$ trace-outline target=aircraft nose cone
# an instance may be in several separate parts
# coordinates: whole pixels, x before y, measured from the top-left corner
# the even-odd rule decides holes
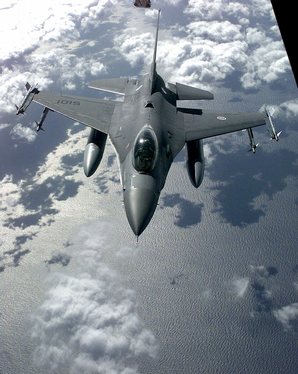
[[[135,235],[140,235],[144,230],[147,226],[151,219],[157,206],[158,198],[157,194],[153,191],[148,189],[140,188],[132,188],[124,191],[124,202],[127,218],[132,229]]]

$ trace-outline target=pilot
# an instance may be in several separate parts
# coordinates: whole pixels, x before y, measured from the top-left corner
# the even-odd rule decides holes
[[[142,173],[148,173],[153,170],[156,158],[156,144],[154,140],[153,136],[149,130],[146,130],[140,134],[137,139],[135,144],[134,153],[134,166],[136,170]]]

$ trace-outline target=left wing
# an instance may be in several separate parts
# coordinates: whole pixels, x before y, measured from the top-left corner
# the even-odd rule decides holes
[[[185,134],[185,141],[188,141],[206,138],[224,134],[233,132],[266,124],[266,115],[261,113],[217,113],[203,109],[179,109],[177,110],[183,113]]]
[[[115,105],[120,104],[112,101],[100,100],[84,97],[49,94],[40,92],[35,95],[33,101],[69,118],[107,134],[108,134],[112,116],[114,111]]]

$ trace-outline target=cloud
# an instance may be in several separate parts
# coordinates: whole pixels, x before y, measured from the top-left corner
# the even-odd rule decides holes
[[[221,22],[217,21],[199,21],[190,23],[187,27],[193,36],[201,37],[206,38],[220,42],[230,41],[235,40],[239,40],[243,39],[241,31],[241,25],[234,24],[226,20]]]
[[[296,118],[298,114],[298,99],[293,99],[280,103],[282,104],[276,105],[271,105],[273,104],[267,105],[263,105],[260,110],[264,110],[266,106],[270,113],[273,118],[277,118],[290,119],[296,119]]]
[[[258,88],[263,83],[275,83],[290,70],[290,66],[273,17],[271,5],[264,1],[257,2],[252,0],[245,4],[236,1],[228,2],[217,0],[207,4],[204,0],[191,1],[184,7],[186,12],[191,18],[191,22],[187,25],[164,30],[162,21],[158,54],[158,70],[170,80],[176,80],[188,84],[207,86],[220,84],[235,72],[239,74],[238,81],[245,89]],[[24,82],[38,82],[43,90],[54,82],[68,90],[74,89],[94,76],[107,72],[105,56],[101,55],[102,46],[95,53],[92,32],[99,29],[102,23],[107,22],[111,14],[117,18],[121,17],[122,2],[115,11],[115,1],[107,0],[87,1],[83,4],[78,0],[68,0],[61,3],[45,0],[40,7],[30,2],[11,2],[0,14],[0,32],[11,35],[9,42],[0,44],[0,59],[2,63],[0,82],[0,111],[9,112],[15,111],[14,104],[21,102]],[[117,52],[134,67],[140,64],[150,65],[152,55],[155,21],[148,22],[154,13],[150,11],[143,14],[139,20],[129,14],[123,26],[121,33],[117,33],[106,49],[110,53]],[[183,2],[176,0],[167,0],[165,6],[177,5]],[[144,26],[141,34],[136,23]],[[257,18],[259,27],[254,26]]]
[[[85,0],[83,4],[80,0],[66,0],[62,2],[49,0],[45,0],[41,3],[37,3],[32,1],[20,1],[12,3],[6,9],[2,9],[0,15],[0,33],[6,33],[11,37],[3,39],[0,48],[0,60],[4,61],[12,58],[16,58],[37,47],[42,43],[46,41],[53,40],[57,41],[64,36],[68,38],[72,35],[73,39],[77,39],[80,35],[78,26],[81,20],[89,17],[93,18],[99,15],[105,6],[111,2],[107,0]]]
[[[223,0],[215,0],[211,2],[207,2],[204,0],[189,0],[188,4],[185,10],[185,13],[194,16],[200,17],[201,19],[210,20],[215,18],[220,19],[227,15],[233,15],[239,17],[244,17],[249,15],[249,8],[248,6],[236,1],[227,2]]]
[[[9,36],[9,38],[3,37],[3,41],[0,46],[1,73],[0,78],[0,110],[4,112],[11,112],[15,110],[14,103],[19,103],[22,98],[22,91],[26,80],[32,83],[38,82],[42,89],[47,88],[52,82],[60,78],[67,89],[72,89],[76,88],[75,79],[84,80],[88,74],[95,75],[105,70],[104,64],[100,61],[100,57],[94,54],[82,53],[81,46],[85,35],[93,25],[95,20],[97,25],[101,22],[100,15],[112,12],[110,5],[114,1],[106,0],[87,0],[83,3],[78,0],[66,0],[62,2],[46,0],[39,4],[34,1],[26,1],[10,2],[0,13],[0,34]]]
[[[20,261],[19,253],[23,253],[24,247],[26,251],[27,242],[35,235],[39,232],[42,226],[47,226],[53,223],[58,213],[62,210],[67,210],[68,201],[65,205],[65,200],[69,199],[77,194],[83,178],[77,157],[83,158],[81,154],[86,142],[86,137],[89,130],[85,129],[72,135],[68,134],[68,139],[60,144],[45,158],[33,176],[28,170],[28,178],[16,181],[12,175],[7,174],[0,182],[0,208],[1,236],[3,240],[3,252],[2,261],[5,266],[15,266],[15,257]],[[13,136],[24,141],[31,141],[31,137],[35,136],[36,133],[26,132],[26,128],[21,125],[14,130]]]
[[[9,207],[15,207],[18,203],[21,197],[21,194],[20,189],[18,184],[14,183],[12,175],[5,175],[3,179],[0,182],[0,210],[8,209],[6,208]]]
[[[35,131],[31,128],[27,126],[23,126],[22,124],[18,123],[18,124],[14,126],[10,133],[13,139],[17,140],[21,140],[30,143],[34,142],[37,136],[37,132]]]
[[[292,324],[298,320],[298,303],[295,303],[285,306],[280,309],[274,311],[273,313],[276,319],[280,322],[281,322],[285,329],[289,330],[292,326]]]
[[[248,288],[250,282],[248,277],[235,277],[229,282],[230,292],[233,294],[238,298],[242,298],[245,294]]]
[[[276,82],[289,71],[290,67],[280,35],[276,29],[276,22],[272,12],[271,4],[263,1],[259,4],[252,0],[244,5],[236,1],[228,2],[217,0],[207,3],[203,0],[194,1],[190,0],[184,11],[195,19],[185,27],[179,27],[183,37],[170,35],[160,43],[158,51],[158,58],[162,65],[162,69],[169,75],[185,82],[194,84],[199,81],[205,83],[216,84],[220,81],[228,78],[232,73],[237,72],[239,81],[245,89],[259,88],[262,83],[271,83]],[[254,26],[258,19],[258,27]]]
[[[257,266],[251,265],[249,266],[251,271],[256,277],[265,279],[269,278],[278,274],[278,271],[276,267],[272,266],[264,267],[266,266],[261,265]]]
[[[287,118],[288,117],[296,117],[298,114],[298,99],[292,99],[294,100],[290,100],[281,104],[280,107],[284,110],[285,110]]]
[[[11,126],[11,124],[4,123],[6,124],[0,124],[0,130],[2,130]]]
[[[38,76],[42,76],[42,74],[50,80],[54,77],[61,82],[64,87],[68,89],[76,89],[75,79],[80,79],[81,85],[88,75],[96,76],[100,73],[105,72],[106,69],[103,63],[99,61],[99,57],[86,54],[83,56],[77,56],[75,52],[67,51],[62,47],[55,47],[42,53],[38,50],[27,57],[27,62],[31,65],[35,67],[35,72]]]
[[[51,275],[48,281],[50,287],[45,300],[33,320],[32,336],[37,346],[34,357],[37,364],[53,373],[58,373],[62,370],[73,373],[125,373],[130,374],[137,373],[137,360],[145,356],[155,358],[157,351],[157,343],[151,331],[145,328],[137,313],[136,297],[133,291],[122,286],[118,275],[102,261],[102,255],[106,249],[110,251],[108,237],[112,232],[112,227],[108,224],[100,222],[91,222],[87,225],[81,226],[72,239],[67,249],[72,258],[73,275],[58,273]]]
[[[144,33],[140,33],[136,28],[127,28],[114,38],[115,49],[122,54],[125,59],[133,66],[144,63],[148,65],[151,61],[152,57],[153,45],[153,34],[148,32]]]
[[[290,67],[286,53],[281,40],[274,40],[271,38],[264,36],[263,41],[260,41],[255,49],[252,49],[250,55],[245,64],[246,72],[242,75],[241,80],[243,87],[247,89],[259,87],[263,82],[270,83],[277,81],[279,77],[289,71]],[[255,44],[254,40],[253,44]]]

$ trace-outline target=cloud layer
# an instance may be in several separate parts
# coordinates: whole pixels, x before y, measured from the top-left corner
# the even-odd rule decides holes
[[[296,325],[297,327],[298,315],[298,303],[294,303],[289,305],[288,305],[274,311],[274,315],[276,319],[280,322],[281,322],[285,329],[289,330],[296,321]]]
[[[24,84],[27,80],[33,84],[38,82],[41,88],[46,88],[58,78],[65,88],[75,89],[75,81],[78,77],[81,81],[88,75],[97,75],[105,69],[99,57],[88,53],[81,55],[80,45],[84,40],[84,33],[91,29],[100,22],[100,17],[109,12],[113,0],[88,0],[83,3],[78,0],[71,1],[67,0],[62,2],[46,0],[40,4],[28,0],[24,1],[7,1],[6,7],[2,8],[0,14],[0,34],[10,36],[3,38],[0,48],[1,73],[0,80],[0,111],[14,112],[14,104],[21,101]]]
[[[93,222],[85,226],[82,226],[72,239],[72,243],[66,250],[72,258],[71,262],[73,267],[72,275],[57,273],[51,276],[49,280],[50,288],[44,301],[33,321],[32,335],[38,346],[35,352],[35,359],[38,365],[48,370],[52,373],[58,373],[62,370],[72,373],[79,373],[83,372],[109,374],[113,373],[130,374],[137,373],[137,359],[144,356],[155,357],[157,352],[157,343],[152,333],[144,327],[138,315],[135,295],[133,291],[123,287],[117,274],[102,262],[102,253],[109,248],[106,235],[113,230],[107,223]]]

